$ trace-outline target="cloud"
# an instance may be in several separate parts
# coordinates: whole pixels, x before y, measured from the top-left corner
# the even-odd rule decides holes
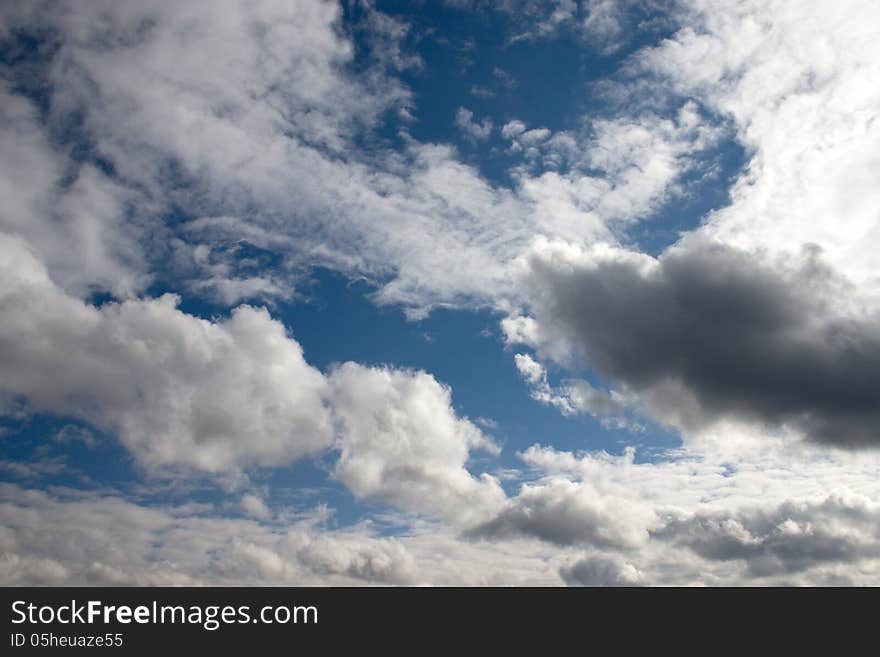
[[[503,13],[510,20],[514,34],[510,39],[511,43],[557,38],[563,35],[577,39],[581,43],[607,56],[622,48],[640,32],[653,30],[658,19],[656,13],[670,12],[676,3],[654,0],[647,2],[634,2],[630,0],[505,0],[489,3],[478,0],[447,0],[447,4],[476,11],[495,11]]]
[[[469,141],[474,142],[486,140],[490,137],[493,129],[493,123],[490,118],[485,118],[479,123],[475,121],[473,112],[463,107],[459,107],[456,113],[455,124]]]
[[[653,513],[635,500],[604,495],[589,483],[572,481],[560,477],[538,484],[525,484],[521,490],[496,517],[470,531],[469,536],[477,538],[497,538],[534,537],[553,544],[621,548],[635,547],[647,540],[647,529],[653,521]]]
[[[709,215],[699,233],[758,255],[762,249],[797,255],[805,245],[819,244],[829,264],[877,299],[878,287],[874,255],[880,234],[876,218],[880,190],[871,182],[878,165],[880,99],[872,82],[880,73],[876,27],[880,12],[876,3],[854,0],[838,3],[810,2],[709,2],[694,0],[682,4],[680,31],[653,48],[644,49],[635,59],[632,75],[641,80],[653,79],[654,91],[641,93],[662,94],[664,89],[695,98],[713,112],[732,119],[738,141],[747,149],[750,164],[732,188],[730,204]]]
[[[272,512],[266,504],[263,499],[253,494],[246,494],[241,499],[240,506],[245,515],[260,520],[266,520],[272,517]]]
[[[156,474],[190,470],[221,474],[261,466],[277,467],[326,451],[335,444],[340,453],[333,474],[356,495],[410,512],[472,523],[492,514],[505,500],[499,482],[487,473],[475,478],[465,467],[473,449],[496,454],[499,448],[468,420],[458,417],[451,403],[451,391],[425,372],[365,367],[352,362],[339,365],[327,376],[306,363],[301,347],[265,309],[239,305],[226,319],[202,320],[179,310],[174,295],[93,306],[69,296],[52,283],[46,271],[21,240],[0,234],[0,267],[6,284],[0,294],[0,399],[8,405],[23,398],[29,409],[82,419],[116,435],[140,465]],[[242,511],[263,520],[271,513],[261,500],[250,495],[241,500]],[[64,440],[74,439],[65,429]]]
[[[53,437],[53,441],[62,445],[67,445],[80,443],[88,449],[92,449],[98,446],[100,442],[93,432],[86,428],[70,424],[62,427]]]
[[[356,496],[388,503],[408,511],[438,515],[457,522],[472,523],[492,514],[503,502],[504,494],[498,481],[487,473],[475,478],[465,467],[472,450],[483,450],[496,455],[499,448],[468,420],[457,417],[451,405],[451,391],[426,373],[364,367],[353,363],[347,363],[332,371],[330,378],[333,389],[334,413],[340,424],[339,458],[334,467],[334,477],[345,484]]]
[[[0,212],[0,229],[22,236],[49,266],[52,276],[73,294],[86,294],[96,287],[111,291],[122,298],[143,290],[150,278],[138,242],[143,227],[138,219],[130,214],[128,207],[139,196],[109,178],[97,168],[89,164],[75,165],[65,153],[56,151],[39,121],[37,108],[29,101],[11,91],[9,81],[0,78],[0,195],[4,200]],[[141,199],[146,209],[151,204]]]
[[[682,107],[675,124],[696,143],[711,143],[711,131],[697,137],[706,111],[730,120],[738,140],[746,147],[749,163],[732,188],[729,204],[711,213],[677,245],[655,258],[617,247],[603,256],[602,247],[571,238],[572,258],[560,243],[531,258],[526,297],[535,300],[535,319],[513,314],[504,325],[510,340],[541,347],[542,356],[572,365],[573,351],[606,377],[626,398],[636,397],[643,410],[694,435],[743,421],[755,432],[796,432],[828,445],[875,446],[878,436],[876,384],[878,279],[873,264],[877,241],[876,188],[865,177],[876,168],[878,100],[869,81],[878,64],[873,52],[877,7],[864,1],[832,6],[821,3],[708,3],[682,2],[679,31],[655,47],[643,48],[623,69],[630,105],[638,106],[643,97],[694,98]],[[594,123],[596,145],[587,159],[613,179],[625,179],[627,170],[639,171],[639,182],[620,197],[627,216],[632,216],[635,201],[675,193],[675,149],[644,148],[659,130],[647,130],[627,118]],[[602,216],[613,217],[616,200],[608,199]]]
[[[495,92],[488,88],[478,85],[472,85],[470,89],[470,94],[478,98],[483,99],[487,99],[491,98],[495,96]]]
[[[399,538],[378,537],[362,526],[340,531],[323,528],[318,518],[306,517],[286,525],[262,524],[252,519],[228,518],[206,510],[144,505],[113,495],[48,493],[0,483],[0,581],[10,585],[238,585],[242,583],[270,585],[446,584],[451,585],[488,585],[515,582],[527,584],[560,583],[553,564],[545,564],[542,552],[533,550],[491,551],[458,541],[440,528],[415,528],[410,535]]]
[[[585,380],[566,380],[561,386],[550,386],[545,368],[528,354],[514,354],[515,364],[522,377],[530,384],[532,398],[542,403],[557,407],[565,416],[586,413],[601,418],[603,423],[626,427],[629,423],[623,416],[626,410],[627,400],[621,395],[613,391],[607,392],[598,389]]]
[[[828,269],[814,251],[794,261],[759,259],[723,245],[690,242],[671,249],[657,259],[619,249],[584,250],[563,244],[540,243],[527,262],[527,284],[533,288],[533,306],[538,323],[571,346],[600,372],[638,395],[648,409],[659,418],[694,432],[722,419],[739,419],[764,425],[772,429],[794,428],[814,440],[841,446],[872,446],[880,441],[880,399],[877,392],[880,381],[880,324],[869,311],[851,312],[837,307],[837,299],[848,294],[849,285]]]
[[[842,584],[871,580],[877,574],[879,536],[874,523],[876,486],[871,474],[877,455],[829,454],[824,450],[787,452],[767,451],[766,444],[724,453],[685,451],[667,454],[659,459],[637,462],[632,451],[618,457],[599,452],[575,454],[534,446],[519,455],[538,479],[525,485],[498,517],[466,534],[492,544],[514,544],[535,538],[572,557],[579,549],[581,554],[562,565],[560,575],[567,583],[588,585],[663,584]]]
[[[283,528],[264,526],[254,521],[203,514],[199,515],[166,507],[147,507],[111,496],[56,497],[43,492],[25,490],[5,484],[0,491],[3,530],[0,536],[4,556],[0,563],[0,579],[6,583],[56,585],[72,582],[93,585],[155,585],[236,584],[244,581],[270,583],[358,582],[413,583],[416,577],[409,552],[394,539],[377,539],[364,532],[324,532],[308,518]]]
[[[546,382],[546,371],[543,366],[527,354],[515,354],[514,359],[516,368],[526,381],[533,385],[540,385]]]
[[[584,558],[561,570],[561,576],[568,586],[608,587],[636,586],[642,583],[642,575],[633,565],[618,558],[610,557],[593,556]]]
[[[828,496],[822,501],[787,502],[771,509],[750,509],[737,513],[698,513],[684,518],[672,520],[656,533],[654,537],[691,550],[705,559],[719,561],[741,561],[751,576],[798,573],[823,564],[848,564],[880,558],[880,533],[876,530],[879,510],[876,504],[863,496]]]
[[[492,523],[459,531],[442,522],[395,516],[396,537],[383,537],[386,520],[377,515],[345,529],[327,528],[328,509],[279,512],[271,521],[221,515],[214,505],[154,503],[104,489],[96,491],[57,488],[41,491],[0,484],[0,580],[12,584],[280,584],[341,584],[374,583],[473,585],[604,585],[871,584],[880,578],[879,537],[876,530],[877,458],[862,454],[815,452],[782,453],[739,450],[735,462],[727,455],[672,453],[652,461],[637,462],[632,451],[620,458],[599,452],[576,454],[534,446],[520,456],[535,479],[509,500]]]
[[[627,59],[613,82],[624,88],[618,114],[585,116],[581,128],[554,132],[511,120],[500,131],[520,155],[507,188],[491,184],[448,145],[417,142],[406,129],[416,106],[396,73],[420,64],[403,47],[409,27],[367,6],[357,51],[336,3],[229,3],[212,13],[195,3],[6,3],[0,10],[0,38],[27,61],[3,68],[0,92],[0,404],[78,418],[117,435],[147,474],[192,470],[226,474],[332,453],[332,474],[362,500],[403,510],[407,522],[398,539],[380,538],[363,525],[338,532],[286,520],[252,495],[223,506],[249,519],[149,505],[109,494],[1,488],[0,579],[10,583],[336,583],[595,584],[868,583],[877,581],[876,458],[827,446],[873,446],[878,436],[877,220],[878,106],[877,5],[869,2],[692,2],[675,9],[680,30]],[[377,284],[376,302],[400,304],[415,318],[437,305],[490,306],[510,314],[502,323],[508,340],[535,348],[515,360],[538,401],[611,419],[633,409],[685,430],[681,452],[622,457],[530,447],[505,485],[521,487],[508,496],[473,455],[498,451],[476,426],[455,411],[450,391],[428,373],[346,363],[325,374],[308,365],[296,340],[264,309],[244,305],[210,321],[182,312],[175,296],[142,297],[157,278],[232,306],[246,299],[291,298],[299,276],[318,263]],[[656,257],[634,251],[631,229],[689,191],[683,174],[706,169],[703,154],[732,133],[750,160],[730,192],[730,204],[711,213],[679,243]],[[630,32],[629,3],[543,3],[546,35],[574,28],[607,54]],[[578,375],[550,386],[545,361],[578,370],[585,358],[610,387],[607,393]],[[379,125],[399,128],[400,149],[358,148]],[[35,480],[65,465],[47,459],[3,468]],[[481,137],[494,129],[468,115],[463,124]],[[38,53],[20,46],[35,34],[44,41]],[[109,292],[113,299],[95,306],[94,292]],[[264,249],[266,262],[242,252]]]
[[[258,466],[282,466],[337,445],[340,455],[333,474],[356,495],[412,512],[472,522],[492,513],[505,499],[499,483],[489,475],[473,476],[464,468],[473,449],[497,454],[498,448],[472,422],[458,417],[451,404],[451,391],[426,373],[343,363],[326,376],[305,361],[301,347],[265,309],[239,305],[226,320],[206,321],[180,311],[173,296],[91,306],[69,296],[53,285],[44,269],[20,240],[0,235],[4,288],[0,293],[0,392],[8,403],[23,397],[31,409],[79,418],[115,433],[139,464],[158,473],[181,468],[220,474]],[[260,500],[249,495],[240,502],[245,513],[264,520],[270,512]]]
[[[265,310],[241,305],[226,320],[211,322],[181,312],[173,295],[92,306],[69,296],[53,284],[44,268],[20,240],[0,234],[0,265],[5,283],[0,295],[0,367],[3,373],[0,389],[10,400],[22,395],[33,409],[81,418],[116,433],[140,463],[149,468],[176,464],[213,472],[249,465],[279,465],[319,451],[332,444],[332,431],[324,400],[326,384],[321,373],[305,363],[300,345]]]
[[[28,36],[45,41],[45,58],[27,68],[8,69],[18,99],[38,81],[52,111],[29,113],[29,129],[10,132],[15,148],[39,159],[32,167],[51,186],[57,171],[77,170],[77,202],[61,201],[41,187],[32,196],[49,205],[35,222],[34,210],[11,213],[5,229],[18,232],[29,226],[26,238],[39,251],[57,284],[81,296],[99,289],[124,299],[142,292],[153,278],[226,304],[290,297],[299,279],[316,264],[377,284],[376,302],[403,305],[411,317],[422,317],[435,306],[502,306],[518,296],[509,267],[537,234],[588,242],[612,237],[608,223],[639,221],[665,203],[679,175],[696,165],[689,155],[705,147],[707,122],[652,116],[585,120],[586,129],[552,134],[548,128],[521,129],[514,144],[525,155],[525,167],[514,166],[512,188],[490,184],[449,145],[418,142],[408,135],[414,98],[396,75],[409,65],[404,46],[410,28],[370,6],[351,29],[362,37],[360,50],[340,27],[342,12],[336,3],[311,1],[295,8],[268,1],[257,3],[228,2],[223,12],[203,12],[198,4],[146,5],[134,2],[98,3],[87,8],[68,2],[5,6],[3,36],[13,49]],[[59,213],[77,211],[89,240],[89,265],[75,263],[52,228]],[[400,149],[359,147],[382,124],[396,125],[403,137]],[[478,123],[461,107],[460,122],[474,139],[487,137],[492,129],[487,118]],[[274,256],[259,267],[240,255],[244,242]],[[75,159],[46,135],[59,135],[86,154]]]

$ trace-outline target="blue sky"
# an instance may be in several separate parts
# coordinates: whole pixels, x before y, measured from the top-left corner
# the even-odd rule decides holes
[[[726,3],[538,0],[416,3],[306,0],[296,3],[227,3],[213,16],[197,1],[176,6],[50,2],[0,11],[2,253],[6,291],[0,297],[0,449],[6,582],[579,584],[864,583],[876,581],[875,537],[859,534],[841,519],[876,517],[877,374],[875,156],[877,100],[869,80],[877,60],[847,48],[855,38],[873,44],[870,2],[844,8]],[[92,524],[93,539],[62,528],[67,517]],[[124,537],[111,526],[118,513],[132,524]]]

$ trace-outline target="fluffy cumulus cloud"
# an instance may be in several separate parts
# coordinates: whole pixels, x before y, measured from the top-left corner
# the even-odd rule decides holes
[[[486,118],[479,122],[475,121],[473,112],[463,107],[459,107],[456,113],[455,124],[467,139],[473,141],[480,141],[488,139],[492,133],[493,123],[491,119]]]
[[[626,586],[660,584],[880,584],[878,454],[880,443],[880,279],[877,275],[880,129],[879,7],[863,2],[453,2],[458,9],[503,12],[506,50],[562,38],[619,68],[587,89],[597,106],[563,124],[495,108],[516,85],[496,85],[451,102],[441,118],[453,144],[419,139],[419,97],[403,82],[431,65],[409,46],[430,34],[365,2],[344,7],[332,1],[201,3],[57,2],[2,4],[0,16],[0,440],[31,413],[58,418],[29,462],[1,460],[0,467],[21,484],[0,484],[0,581],[7,584],[550,584]],[[586,415],[635,444],[654,421],[684,438],[678,449],[639,444],[617,455],[528,444],[503,450],[505,421],[470,420],[456,409],[457,393],[428,371],[344,361],[318,370],[272,303],[298,300],[299,286],[316,264],[373,284],[373,302],[394,305],[415,320],[438,306],[495,310],[525,395],[570,417]],[[639,236],[672,205],[702,207],[694,179],[722,183],[718,153],[736,142],[746,161],[723,200],[664,245],[639,245]],[[270,477],[306,458],[361,516],[340,528],[326,502],[296,503]],[[121,444],[137,466],[137,481],[112,486],[83,477],[66,451],[100,454],[112,440]],[[185,311],[181,295],[222,308],[211,318]],[[194,480],[217,493],[210,504],[185,500]],[[170,481],[182,492],[176,504],[150,492]],[[80,490],[48,483],[61,472],[84,485]],[[503,169],[496,177],[480,169],[478,153]]]
[[[4,235],[0,238],[1,268],[4,284],[0,297],[2,392],[8,403],[23,396],[33,409],[78,417],[119,433],[121,440],[145,466],[182,465],[214,472],[241,465],[282,464],[329,446],[333,439],[325,400],[324,376],[305,362],[301,348],[265,310],[241,305],[228,319],[215,323],[180,312],[174,295],[93,306],[69,296],[52,283],[45,269],[21,240]]]
[[[7,286],[0,295],[2,391],[9,409],[17,398],[25,397],[30,409],[77,417],[116,433],[140,464],[148,468],[186,468],[209,472],[229,472],[252,466],[279,466],[328,449],[336,442],[340,456],[334,472],[356,495],[388,502],[408,511],[468,519],[488,514],[504,499],[498,482],[487,473],[476,479],[464,468],[473,449],[498,450],[475,425],[457,415],[451,404],[451,392],[426,373],[342,364],[328,378],[305,361],[301,347],[266,310],[245,306],[236,307],[228,319],[212,322],[180,312],[175,296],[106,304],[97,308],[70,297],[53,285],[46,272],[21,241],[5,236],[0,244]],[[241,506],[249,515],[265,519],[270,514],[262,500],[251,495],[242,499]]]
[[[465,468],[470,452],[476,449],[497,453],[498,449],[471,421],[457,417],[451,406],[450,391],[425,372],[410,373],[347,363],[333,371],[331,378],[334,391],[334,410],[340,424],[339,458],[334,469],[334,476],[345,484],[355,495],[385,501],[407,510],[428,511],[451,519],[472,522],[494,511],[504,501],[504,494],[497,480],[487,473],[476,479]]]
[[[526,484],[515,498],[495,518],[473,530],[471,535],[487,537],[533,536],[554,544],[567,545],[591,545],[599,547],[625,547],[636,546],[647,538],[645,529],[651,522],[651,511],[622,495],[603,495],[588,483],[575,482],[561,476],[537,485]]]

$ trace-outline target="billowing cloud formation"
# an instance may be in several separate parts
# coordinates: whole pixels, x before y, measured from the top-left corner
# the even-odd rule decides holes
[[[778,573],[787,574],[801,572],[819,564],[832,563],[848,564],[880,558],[880,533],[877,529],[880,509],[876,503],[867,498],[832,496],[821,501],[785,503],[776,508],[747,510],[735,515],[703,513],[669,522],[656,536],[693,551],[706,559],[722,561],[740,560],[754,576]]]
[[[658,259],[614,249],[581,250],[565,245],[541,244],[527,262],[527,280],[534,290],[533,309],[540,323],[574,346],[597,370],[632,389],[657,416],[688,429],[699,429],[719,419],[732,418],[762,423],[772,428],[793,427],[816,440],[839,445],[877,445],[880,441],[880,321],[866,309],[838,308],[838,295],[849,293],[849,286],[825,266],[815,252],[793,262],[769,259],[762,261],[727,246],[689,241],[668,251]]]
[[[748,149],[749,165],[731,189],[730,203],[709,215],[677,245],[656,258],[616,245],[606,248],[575,241],[543,243],[528,257],[527,298],[534,303],[534,317],[510,316],[504,327],[511,341],[541,346],[541,355],[566,363],[574,351],[607,377],[609,385],[647,412],[692,434],[723,422],[744,421],[755,431],[792,431],[827,444],[870,447],[880,440],[877,387],[878,335],[876,254],[878,241],[877,186],[868,181],[878,165],[880,98],[873,83],[880,73],[874,48],[878,10],[871,2],[730,3],[692,1],[680,3],[681,30],[655,47],[643,49],[626,65],[624,77],[604,89],[629,104],[652,108],[684,93],[731,122],[740,142]]]
[[[174,296],[106,304],[97,308],[67,295],[53,284],[44,268],[18,239],[0,234],[0,270],[4,284],[0,294],[0,390],[9,400],[22,395],[33,409],[78,417],[119,433],[120,439],[144,466],[182,465],[213,472],[241,466],[283,464],[330,446],[332,442],[330,419],[324,404],[326,382],[320,372],[306,364],[300,347],[266,311],[241,305],[223,322],[209,322],[181,312]]]
[[[878,444],[877,171],[880,138],[876,2],[675,2],[678,31],[625,59],[618,73],[589,87],[600,108],[565,130],[499,113],[511,186],[491,184],[451,146],[413,139],[414,99],[395,74],[421,62],[400,47],[408,26],[363,4],[357,49],[336,2],[228,3],[215,12],[198,3],[74,2],[7,3],[0,8],[0,38],[8,58],[0,73],[0,404],[82,419],[117,436],[143,468],[142,475],[249,472],[324,453],[330,476],[382,513],[395,509],[396,539],[371,532],[372,515],[354,528],[339,531],[293,514],[263,487],[214,505],[150,506],[137,492],[0,489],[0,579],[8,583],[297,583],[598,584],[878,583],[877,455],[824,449]],[[681,451],[648,451],[647,460],[533,447],[521,453],[524,471],[472,461],[474,451],[496,456],[497,447],[453,407],[451,391],[426,372],[344,363],[324,374],[308,364],[297,341],[266,310],[238,302],[265,297],[293,298],[300,273],[316,263],[375,282],[377,302],[399,304],[417,318],[438,304],[500,308],[508,338],[536,348],[515,361],[534,398],[570,415],[585,412],[615,423],[634,409],[681,428],[687,439]],[[690,191],[682,174],[715,175],[700,158],[725,135],[735,135],[749,159],[726,204],[657,257],[636,251],[636,226]],[[531,24],[506,41],[558,36],[571,28],[606,54],[625,43],[634,3],[506,2]],[[177,296],[144,297],[150,283],[162,277],[178,290],[207,295],[230,306],[229,314],[207,321],[179,310]],[[34,485],[71,466],[59,455],[28,463],[0,461],[5,473]],[[542,359],[577,370],[585,360],[605,377],[594,386],[578,374],[551,386]],[[478,143],[493,131],[481,111],[479,124],[464,109],[457,124]],[[100,450],[99,440],[67,430],[39,449],[79,445]],[[372,128],[396,127],[393,149]]]
[[[749,166],[731,190],[731,203],[709,215],[698,232],[758,256],[762,248],[797,255],[806,244],[820,244],[830,264],[868,292],[878,293],[875,253],[880,231],[877,215],[880,191],[874,182],[880,159],[880,93],[875,82],[880,76],[880,60],[877,55],[878,4],[862,0],[789,2],[690,0],[683,3],[682,28],[671,38],[638,54],[632,73],[654,76],[656,97],[664,97],[664,89],[689,95],[733,121],[738,139],[749,150]]]
[[[646,529],[653,520],[651,510],[626,496],[604,495],[588,482],[575,482],[563,477],[551,479],[539,485],[524,485],[520,492],[498,516],[471,531],[471,536],[505,538],[519,536],[531,536],[560,545],[588,545],[598,547],[634,547],[647,539]]]
[[[440,584],[694,585],[699,584],[868,584],[880,581],[880,536],[877,531],[876,461],[830,460],[822,453],[768,463],[766,455],[756,452],[759,462],[742,461],[734,470],[706,455],[643,463],[598,454],[580,455],[533,447],[521,456],[539,478],[508,502],[520,512],[502,511],[505,532],[457,535],[443,524],[414,522],[397,537],[378,537],[367,525],[340,530],[327,527],[325,508],[299,515],[283,511],[268,519],[225,515],[211,504],[145,505],[106,491],[28,490],[9,484],[0,485],[0,579],[21,584],[232,584],[242,582],[273,584],[356,583]],[[561,516],[544,513],[551,498],[564,508]]]
[[[175,296],[111,303],[95,308],[69,296],[55,286],[21,240],[0,235],[0,272],[6,284],[0,295],[0,391],[8,404],[22,396],[31,409],[77,417],[115,432],[141,465],[155,469],[166,466],[212,472],[236,471],[253,466],[279,466],[329,449],[336,440],[340,455],[334,474],[358,496],[379,500],[410,511],[474,522],[495,510],[505,497],[497,481],[487,474],[476,480],[465,468],[471,449],[498,450],[473,423],[458,417],[451,405],[451,392],[426,373],[375,368],[345,362],[327,377],[306,363],[300,346],[266,310],[241,305],[224,321],[201,320],[178,310]],[[268,517],[258,498],[246,497],[241,504],[253,517]]]

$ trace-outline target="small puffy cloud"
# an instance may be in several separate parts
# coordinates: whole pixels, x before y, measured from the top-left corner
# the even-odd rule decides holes
[[[514,358],[517,369],[526,381],[534,385],[538,385],[546,381],[546,372],[543,366],[527,354],[515,354]]]
[[[486,99],[491,98],[495,96],[495,92],[488,88],[480,85],[473,85],[470,89],[470,93],[474,96],[481,99]]]
[[[459,107],[456,114],[455,123],[467,139],[473,142],[486,140],[490,137],[493,127],[493,123],[491,119],[485,118],[480,122],[475,121],[473,112],[463,107]]]
[[[546,141],[552,134],[550,130],[546,128],[542,128],[528,129],[525,123],[519,120],[511,120],[502,127],[501,132],[502,137],[510,141],[509,152],[514,153],[523,153],[528,158],[536,158],[540,153],[538,147],[541,143]]]
[[[69,445],[78,443],[90,449],[98,446],[99,440],[92,431],[84,427],[68,424],[61,428],[53,437],[53,441],[61,445]]]
[[[526,129],[526,124],[519,120],[511,120],[501,127],[501,133],[504,138],[511,140],[523,133]]]
[[[418,569],[413,555],[402,543],[394,539],[380,540],[341,533],[337,536],[317,536],[296,553],[297,558],[317,574],[342,576],[366,582],[386,584],[411,584],[418,581]]]
[[[241,499],[240,506],[245,515],[260,520],[268,520],[273,514],[262,498],[252,494],[246,494]]]

